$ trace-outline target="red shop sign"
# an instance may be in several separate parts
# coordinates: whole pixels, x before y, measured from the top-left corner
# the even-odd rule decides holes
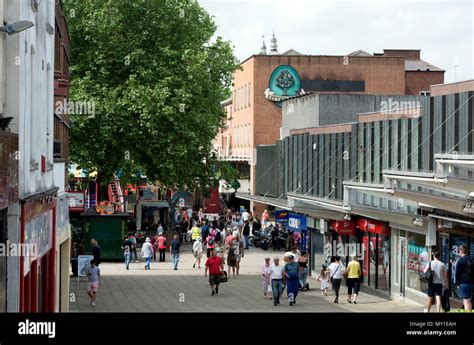
[[[334,231],[335,231],[340,235],[355,235],[355,231],[356,225],[354,221],[341,220],[339,221],[331,221],[330,225]]]
[[[385,235],[389,235],[390,233],[388,226],[385,223],[377,221],[365,219],[359,219],[358,224],[360,230],[363,231],[367,231],[371,233],[381,234]]]

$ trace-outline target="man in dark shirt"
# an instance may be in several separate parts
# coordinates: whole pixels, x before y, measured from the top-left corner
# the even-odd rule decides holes
[[[201,229],[201,236],[203,240],[203,244],[205,242],[207,237],[209,234],[209,226],[207,225],[207,221],[204,221],[203,225]]]
[[[129,237],[126,237],[122,243],[122,248],[124,256],[126,269],[129,270],[129,264],[131,260],[132,254],[132,250],[133,244]]]
[[[473,264],[468,254],[468,248],[464,245],[460,245],[459,249],[461,257],[456,263],[455,276],[455,280],[456,284],[459,288],[459,293],[460,297],[463,301],[464,309],[467,310],[472,310],[472,304],[471,300],[474,292],[473,269]]]
[[[177,235],[175,235],[173,240],[171,243],[170,248],[170,252],[172,256],[173,262],[173,268],[174,270],[178,270],[179,257],[180,253],[180,248],[181,244],[179,240],[179,236]]]
[[[101,255],[101,251],[97,241],[95,239],[91,239],[90,243],[91,245],[91,255],[93,255],[96,266],[99,267],[100,263],[101,263],[100,259]]]
[[[252,233],[255,235],[257,231],[260,231],[261,227],[261,223],[257,216],[256,216],[252,224]]]
[[[248,250],[249,248],[249,243],[250,227],[249,222],[247,219],[244,224],[242,235],[243,235],[245,242],[245,249]]]

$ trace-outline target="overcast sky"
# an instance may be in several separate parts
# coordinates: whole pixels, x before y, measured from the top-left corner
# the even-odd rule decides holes
[[[278,49],[280,53],[292,48],[304,54],[325,55],[344,55],[359,49],[372,53],[395,48],[421,49],[421,58],[445,70],[445,82],[455,81],[454,64],[458,64],[456,80],[474,79],[474,47],[473,43],[474,29],[474,0],[447,0],[443,1],[427,0],[266,0],[197,0],[214,17],[218,27],[217,34],[232,42],[235,47],[235,54],[241,60],[259,52],[264,34],[268,52],[273,29],[278,40]]]

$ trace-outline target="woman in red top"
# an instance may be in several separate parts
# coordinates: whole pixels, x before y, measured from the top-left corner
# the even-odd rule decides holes
[[[165,255],[167,246],[166,243],[166,238],[162,233],[158,238],[156,242],[159,252],[159,262],[165,262]]]

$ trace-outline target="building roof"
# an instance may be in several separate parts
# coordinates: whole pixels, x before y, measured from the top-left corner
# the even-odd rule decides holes
[[[293,49],[290,49],[286,51],[279,55],[305,55]]]
[[[363,50],[358,50],[351,53],[347,55],[349,56],[373,56],[373,55]]]
[[[405,60],[405,71],[436,71],[443,72],[445,71],[421,59],[413,60],[407,60],[409,59]]]

